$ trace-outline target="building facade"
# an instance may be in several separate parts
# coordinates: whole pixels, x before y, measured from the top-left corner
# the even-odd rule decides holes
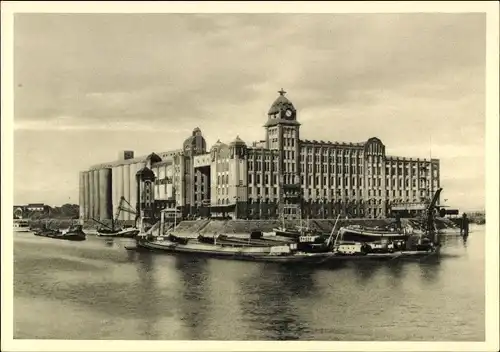
[[[247,144],[238,137],[228,143],[217,141],[209,150],[200,128],[194,129],[191,136],[185,140],[181,149],[168,152],[155,153],[142,157],[135,157],[132,151],[122,152],[117,161],[93,166],[88,170],[80,173],[80,214],[83,219],[107,220],[118,214],[118,220],[135,220],[134,212],[118,211],[124,201],[137,209],[140,196],[137,192],[136,174],[148,164],[155,175],[154,186],[155,209],[178,206],[185,216],[229,215],[238,218],[274,218],[282,216],[290,218],[332,218],[339,214],[343,216],[375,218],[389,216],[392,208],[405,203],[421,203],[432,195],[440,186],[440,160],[391,156],[387,155],[385,146],[380,139],[374,137],[360,143],[331,142],[301,139],[298,112],[282,90],[269,109],[266,123],[264,124],[265,136],[263,140]]]

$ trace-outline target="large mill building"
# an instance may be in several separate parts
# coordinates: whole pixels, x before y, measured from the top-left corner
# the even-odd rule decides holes
[[[265,126],[265,139],[248,145],[238,137],[228,143],[217,141],[209,150],[200,129],[196,128],[184,142],[181,149],[136,157],[132,151],[121,152],[118,160],[93,166],[80,174],[80,212],[83,219],[111,220],[122,196],[133,206],[137,206],[137,194],[136,172],[148,165],[156,175],[154,197],[157,210],[177,205],[184,215],[193,215],[224,214],[239,218],[269,218],[281,216],[292,217],[330,218],[338,214],[360,217],[382,217],[387,215],[395,205],[419,203],[440,187],[440,167],[438,159],[424,159],[392,156],[386,155],[385,146],[380,139],[374,137],[359,143],[332,142],[301,139],[298,111],[282,90],[269,109]],[[120,212],[119,220],[134,220],[135,215],[128,212]]]

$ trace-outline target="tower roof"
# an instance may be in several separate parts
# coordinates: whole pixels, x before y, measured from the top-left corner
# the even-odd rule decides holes
[[[217,149],[218,150],[224,147],[227,147],[227,145],[219,140],[217,140],[217,141],[211,148],[211,150]]]
[[[153,171],[149,168],[145,166],[146,167],[144,167],[137,171],[136,176],[137,177],[139,177],[143,179],[153,179],[156,177]]]
[[[146,159],[146,161],[151,161],[151,163],[154,163],[162,161],[161,157],[157,155],[157,154],[153,152],[154,153],[149,154]]]
[[[237,135],[235,139],[236,140],[234,140],[229,144],[232,145],[237,145],[246,146],[246,144],[243,140],[242,141],[238,135]]]
[[[290,109],[295,112],[295,109],[292,103],[289,99],[285,97],[286,92],[282,88],[278,93],[280,94],[271,106],[268,112],[268,115],[273,115],[283,110]]]

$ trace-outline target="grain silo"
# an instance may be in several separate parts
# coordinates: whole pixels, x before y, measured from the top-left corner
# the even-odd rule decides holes
[[[111,168],[103,168],[98,170],[99,180],[99,218],[102,220],[111,219],[112,208],[111,189]]]
[[[123,197],[127,200],[125,201],[130,202],[130,164],[127,164],[123,166],[123,190],[124,188]],[[130,213],[124,211],[123,214],[123,220],[130,220]]]
[[[94,187],[92,197],[93,195],[93,210],[92,215],[95,219],[99,220],[100,216],[99,192],[99,172],[98,170],[94,170],[92,171],[92,175],[94,182]]]
[[[85,172],[83,172],[83,171],[79,173],[79,218],[84,220],[85,216],[85,211],[86,207],[85,200]]]

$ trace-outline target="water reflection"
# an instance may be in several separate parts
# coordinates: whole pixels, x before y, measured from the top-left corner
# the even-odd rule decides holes
[[[105,246],[108,247],[113,247],[114,245],[114,240],[112,239],[105,239],[104,242]]]
[[[181,297],[178,308],[180,312],[181,319],[189,329],[190,339],[204,339],[207,326],[210,324],[207,322],[209,302],[208,297],[210,297],[209,286],[207,283],[209,276],[207,268],[208,264],[207,259],[188,256],[177,256],[175,259],[175,268],[178,270],[182,284],[181,289]]]
[[[408,260],[333,263],[330,267],[307,267],[207,259],[186,256],[130,251],[123,248],[130,241],[119,238],[109,241],[91,236],[84,243],[72,243],[22,235],[15,238],[14,287],[15,333],[23,338],[136,339],[271,340],[365,340],[369,339],[420,340],[484,340],[484,233],[474,232],[469,239],[461,236],[446,236],[443,241],[442,259]]]
[[[462,242],[464,247],[467,248],[467,243],[468,235],[463,235],[462,238]]]
[[[138,283],[134,292],[135,298],[135,303],[134,308],[140,310],[141,322],[138,327],[148,339],[158,339],[158,333],[156,329],[158,314],[158,309],[157,305],[159,293],[155,282],[153,266],[155,256],[150,253],[144,252],[137,252],[136,263],[137,261],[136,270],[138,278]]]
[[[438,281],[440,274],[439,276],[440,266],[440,261],[438,260],[431,260],[433,261],[429,261],[421,262],[419,266],[421,275],[421,277],[425,282],[430,283],[435,283]]]
[[[263,265],[262,270],[256,274],[249,277],[241,282],[241,291],[242,295],[241,306],[245,321],[249,323],[254,331],[258,331],[261,336],[248,336],[251,339],[296,340],[309,332],[306,320],[299,316],[301,302],[306,301],[314,295],[316,290],[313,278],[313,270],[308,268],[300,268],[277,265]]]
[[[388,271],[391,276],[391,282],[395,285],[399,285],[401,282],[401,280],[404,275],[406,266],[403,263],[396,261],[395,262],[391,262],[387,263]]]
[[[355,262],[351,263],[353,268],[356,273],[356,279],[357,283],[364,284],[368,283],[374,276],[386,263],[382,262],[374,261],[367,261],[365,262],[361,261],[359,262]]]

